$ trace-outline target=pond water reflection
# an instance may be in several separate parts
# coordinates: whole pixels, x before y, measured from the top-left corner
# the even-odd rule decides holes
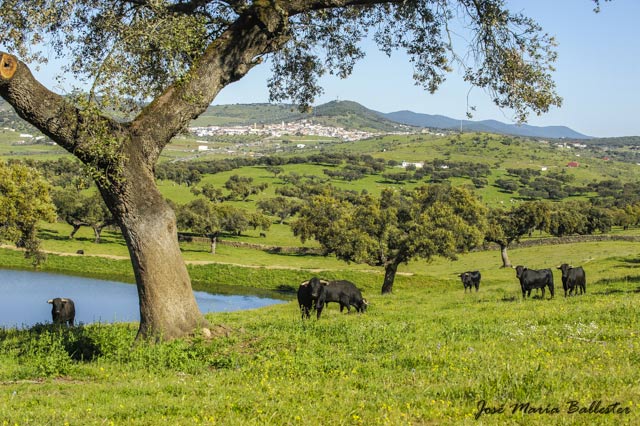
[[[0,291],[3,301],[0,311],[0,327],[13,327],[24,328],[39,323],[51,322],[51,305],[45,302],[56,297],[66,297],[74,300],[76,311],[76,323],[87,323],[100,322],[105,323],[139,321],[138,295],[135,285],[120,282],[37,272],[0,269]],[[243,294],[239,295],[217,294],[197,291],[194,292],[198,305],[203,313],[251,309],[286,302],[275,298]]]

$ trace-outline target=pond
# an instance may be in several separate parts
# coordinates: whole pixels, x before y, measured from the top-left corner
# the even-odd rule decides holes
[[[106,323],[139,321],[139,313],[138,298],[136,286],[119,282],[38,272],[0,269],[0,291],[3,301],[0,311],[0,327],[9,328],[25,328],[40,323],[51,323],[51,305],[46,302],[54,297],[65,297],[73,300],[76,308],[76,323],[87,324],[97,322]],[[196,299],[202,313],[252,309],[285,302],[285,300],[248,294],[216,294],[199,291],[194,291]]]

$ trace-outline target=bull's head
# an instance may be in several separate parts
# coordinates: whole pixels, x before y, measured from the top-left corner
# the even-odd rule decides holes
[[[51,299],[46,302],[53,305],[53,312],[57,314],[61,312],[63,308],[69,301],[68,299],[64,298],[54,298],[56,299]]]
[[[516,277],[519,278],[521,277],[523,273],[527,268],[521,265],[519,265],[514,268],[516,271]]]
[[[317,299],[319,297],[321,288],[328,283],[329,282],[327,282],[316,277],[314,277],[310,280],[308,285],[311,287],[311,296],[313,299]]]

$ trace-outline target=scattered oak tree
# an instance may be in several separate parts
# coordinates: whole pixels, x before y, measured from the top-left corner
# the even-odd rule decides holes
[[[475,196],[465,189],[443,185],[429,185],[406,191],[384,189],[380,197],[364,195],[353,201],[330,194],[315,196],[300,210],[299,217],[292,225],[293,232],[304,241],[314,238],[321,244],[326,254],[332,253],[341,260],[383,267],[385,272],[382,294],[391,293],[399,265],[415,259],[430,259],[436,255],[455,259],[457,254],[468,250],[482,243],[485,220],[485,209]]]
[[[283,224],[286,219],[296,214],[301,207],[302,203],[298,199],[281,196],[277,196],[277,197],[260,200],[257,204],[258,208],[267,214],[279,217],[280,224]]]
[[[105,227],[116,224],[112,216],[99,193],[95,192],[91,195],[87,195],[73,188],[66,188],[53,192],[53,201],[56,207],[57,215],[73,228],[68,238],[73,239],[80,228],[84,226],[91,227],[94,232],[94,243],[100,243],[102,231]]]
[[[20,164],[7,165],[0,160],[0,241],[8,241],[26,249],[25,256],[31,258],[35,267],[41,262],[44,256],[40,249],[40,242],[37,236],[37,223],[42,220],[54,222],[56,217],[55,209],[49,194],[50,186],[36,170]]]
[[[495,243],[499,245],[501,253],[502,267],[512,267],[511,263],[509,259],[507,251],[511,244],[520,240],[523,236],[528,235],[535,230],[548,230],[550,221],[550,209],[547,203],[539,201],[530,201],[508,210],[500,208],[490,209],[488,213],[488,223],[485,238],[486,241]]]
[[[462,68],[466,82],[489,91],[498,106],[513,109],[516,119],[525,120],[530,111],[540,114],[561,103],[550,75],[555,58],[554,41],[532,19],[507,10],[502,0],[296,0],[291,1],[235,0],[80,0],[58,1],[6,0],[0,7],[1,50],[0,55],[0,94],[20,116],[87,165],[128,246],[138,288],[140,311],[139,337],[170,339],[183,336],[206,324],[193,295],[190,279],[179,249],[174,213],[157,189],[153,170],[164,147],[192,121],[203,113],[224,87],[238,80],[267,57],[275,73],[268,83],[272,101],[289,99],[307,109],[321,91],[317,79],[327,72],[346,78],[364,53],[359,42],[370,36],[387,55],[400,48],[411,56],[413,76],[418,84],[433,93],[456,64]],[[50,91],[37,81],[26,64],[44,62],[53,54],[62,65],[59,73],[85,83],[79,96],[64,96]],[[471,34],[469,54],[454,52],[448,21],[460,18]]]
[[[204,236],[210,239],[210,252],[215,255],[216,251],[217,241],[221,233],[225,232],[227,233],[238,234],[247,229],[249,225],[249,221],[243,210],[234,207],[225,203],[214,203],[208,200],[199,198],[187,204],[177,208],[177,222],[180,229]]]

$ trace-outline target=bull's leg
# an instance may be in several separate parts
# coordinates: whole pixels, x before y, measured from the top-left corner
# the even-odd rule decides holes
[[[542,299],[546,298],[545,297],[545,287],[542,287]]]
[[[317,319],[319,319],[321,315],[321,313],[324,307],[324,303],[322,302],[321,302],[316,305],[317,315]]]
[[[347,312],[350,313],[350,309],[351,309],[348,297],[342,297],[340,300],[340,311],[342,312],[344,307],[348,308],[347,309]]]

